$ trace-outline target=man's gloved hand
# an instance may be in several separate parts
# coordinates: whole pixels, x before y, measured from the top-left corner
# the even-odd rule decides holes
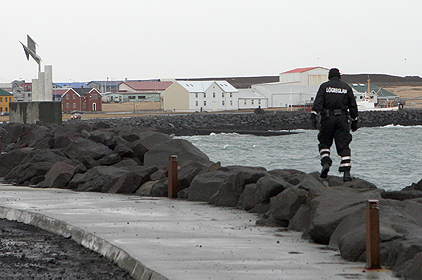
[[[355,132],[358,128],[358,122],[359,121],[356,120],[352,121],[351,126],[352,133],[353,132]]]
[[[317,118],[317,116],[316,112],[312,112],[311,115],[311,124],[313,128],[317,129],[318,127],[318,122],[316,116]]]

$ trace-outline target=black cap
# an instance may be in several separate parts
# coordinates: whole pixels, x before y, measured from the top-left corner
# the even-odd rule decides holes
[[[340,71],[336,68],[333,68],[329,70],[329,72],[328,79],[330,80],[334,77],[342,78],[341,77]]]

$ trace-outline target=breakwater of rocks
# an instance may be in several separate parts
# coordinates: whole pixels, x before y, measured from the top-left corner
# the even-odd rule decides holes
[[[118,193],[145,196],[168,196],[168,160],[170,155],[178,155],[178,198],[193,201],[204,201],[216,206],[240,208],[260,215],[259,225],[275,226],[303,232],[303,236],[316,242],[339,250],[343,258],[352,261],[365,261],[366,255],[365,238],[365,207],[367,199],[378,199],[380,204],[381,264],[392,268],[396,275],[408,279],[422,279],[422,180],[399,191],[385,191],[366,181],[357,178],[345,183],[340,177],[330,176],[324,180],[320,178],[318,172],[308,173],[290,169],[267,170],[263,167],[239,166],[223,166],[219,163],[211,162],[205,154],[186,140],[175,139],[162,132],[186,135],[200,129],[232,128],[227,132],[239,130],[259,131],[310,128],[309,113],[301,112],[281,112],[260,114],[198,114],[135,118],[77,121],[70,121],[61,126],[44,124],[26,125],[9,123],[0,126],[3,152],[0,156],[0,175],[6,183],[44,188],[58,188],[109,193]],[[422,125],[421,111],[399,111],[395,112],[367,112],[361,114],[361,125],[368,126],[395,124],[406,125]]]
[[[280,111],[272,112],[268,111],[263,114],[245,113],[204,113],[182,114],[166,114],[155,116],[109,119],[105,120],[113,126],[128,126],[140,128],[154,128],[163,133],[179,135],[199,135],[208,134],[212,132],[230,132],[247,133],[261,135],[268,135],[268,131],[272,131],[303,129],[312,129],[311,123],[309,119],[311,113],[303,111]],[[413,125],[422,125],[422,110],[410,110],[406,109],[397,111],[367,111],[359,113],[359,127],[372,127],[389,125],[389,124],[406,126]],[[93,120],[85,120],[85,122],[96,122]],[[277,135],[280,133],[274,132],[271,135]]]

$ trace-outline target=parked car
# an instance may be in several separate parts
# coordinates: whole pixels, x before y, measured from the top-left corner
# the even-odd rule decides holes
[[[9,112],[7,111],[3,112],[0,114],[3,116],[9,116]]]
[[[72,115],[71,118],[72,119],[81,119],[81,115],[78,113],[76,113]]]
[[[86,112],[78,110],[75,110],[70,113],[75,114],[83,114]]]

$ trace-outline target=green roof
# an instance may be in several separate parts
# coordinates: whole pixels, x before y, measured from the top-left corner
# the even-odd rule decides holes
[[[0,96],[13,96],[13,94],[9,92],[2,89],[0,89]]]
[[[382,88],[380,89],[379,87],[372,85],[370,85],[370,88],[371,96],[373,92],[374,94],[378,92],[378,97],[396,97],[397,95]],[[363,93],[367,92],[368,86],[368,84],[348,84],[357,91],[361,93]]]

